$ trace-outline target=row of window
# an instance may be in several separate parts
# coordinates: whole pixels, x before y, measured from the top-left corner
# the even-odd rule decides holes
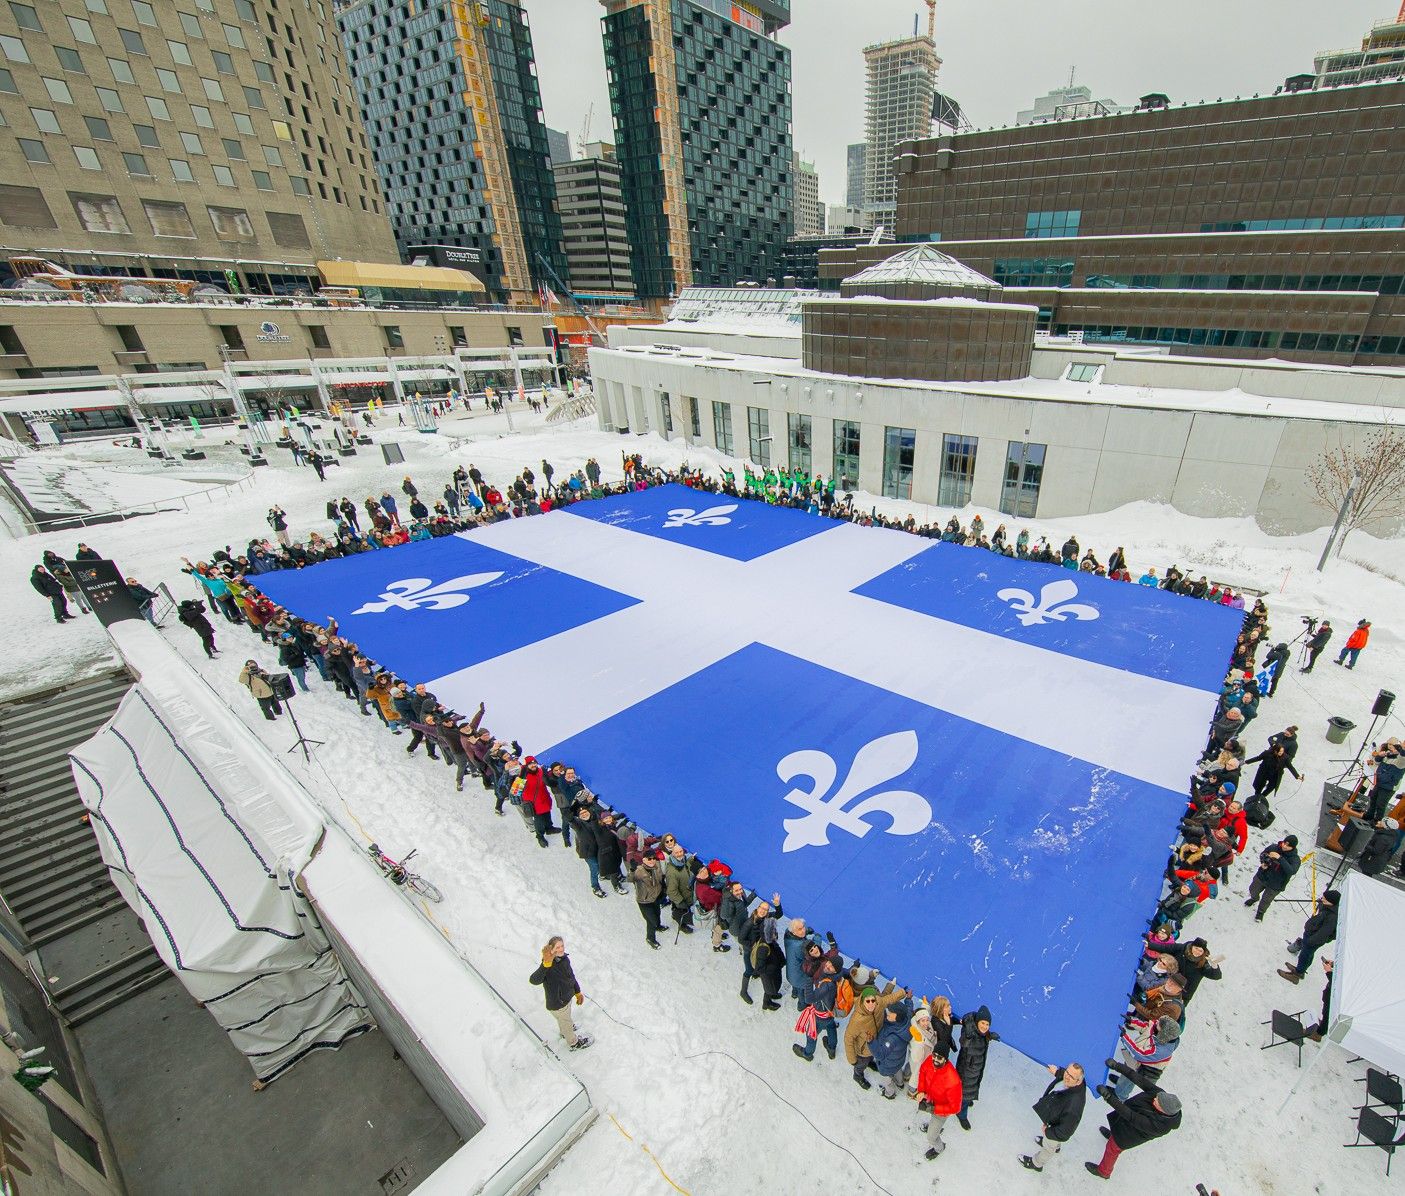
[[[1024,236],[1028,238],[1073,237],[1078,236],[1081,219],[1081,210],[1057,210],[1055,211],[1032,211],[1027,214]]]
[[[1209,222],[1201,225],[1200,231],[1205,232],[1344,230],[1398,228],[1405,227],[1405,215],[1281,218],[1269,219]]]
[[[1341,274],[1319,275],[1253,274],[1134,274],[1130,275],[1088,275],[1083,285],[1090,288],[1132,288],[1315,291],[1355,291],[1400,294],[1405,290],[1405,275],[1351,275]],[[1068,285],[1051,283],[1009,283],[1005,285]]]

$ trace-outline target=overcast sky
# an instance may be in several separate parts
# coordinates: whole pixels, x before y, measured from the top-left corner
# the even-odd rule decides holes
[[[1315,51],[1356,45],[1374,22],[1396,15],[1396,0],[939,0],[936,44],[943,61],[937,88],[958,101],[976,127],[1007,124],[1038,95],[1067,82],[1071,66],[1097,97],[1128,103],[1153,90],[1167,93],[1174,102],[1271,91],[1288,75],[1311,70]],[[864,89],[863,46],[910,35],[915,12],[927,13],[922,0],[792,0],[793,22],[780,36],[793,52],[793,143],[803,156],[817,163],[825,203],[843,202],[846,143],[862,140]],[[613,138],[600,32],[599,0],[525,0],[532,26],[547,124],[570,133],[574,147],[590,104],[594,102],[591,139]]]

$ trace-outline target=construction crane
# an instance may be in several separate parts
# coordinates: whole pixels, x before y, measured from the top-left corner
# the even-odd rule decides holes
[[[935,32],[936,0],[926,0],[927,6],[929,10],[927,36],[929,40],[935,41]],[[1405,5],[1405,0],[1401,2]]]
[[[585,146],[588,144],[592,122],[594,105],[592,101],[589,105],[585,114],[576,149],[577,156],[583,156],[585,152]]]

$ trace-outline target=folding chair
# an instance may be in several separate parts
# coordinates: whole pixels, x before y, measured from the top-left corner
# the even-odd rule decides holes
[[[1279,1045],[1293,1044],[1297,1046],[1298,1053],[1297,1058],[1300,1068],[1303,1043],[1307,1037],[1308,1029],[1300,1020],[1305,1011],[1289,1014],[1274,1009],[1269,1022],[1261,1023],[1271,1027],[1270,1043],[1260,1049],[1267,1050]]]
[[[1391,1110],[1397,1123],[1405,1109],[1405,1094],[1398,1076],[1369,1067],[1365,1077],[1367,1101],[1364,1105],[1356,1108],[1378,1107]],[[1361,1078],[1356,1082],[1364,1082]]]
[[[1367,1147],[1377,1147],[1385,1151],[1387,1156],[1386,1173],[1388,1177],[1394,1152],[1398,1146],[1405,1144],[1396,1139],[1396,1122],[1382,1116],[1369,1106],[1361,1108],[1357,1122],[1357,1139],[1354,1143],[1344,1144],[1344,1148]],[[1368,1141],[1362,1142],[1364,1136]]]

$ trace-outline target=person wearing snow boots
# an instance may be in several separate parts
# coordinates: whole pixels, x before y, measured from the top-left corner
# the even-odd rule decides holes
[[[575,976],[561,936],[553,936],[542,949],[541,964],[529,977],[529,982],[543,987],[546,1007],[555,1019],[562,1035],[571,1050],[583,1049],[591,1045],[592,1039],[577,1032],[572,1019],[571,1006],[583,1004],[583,993]]]
[[[969,1108],[978,1100],[990,1042],[1000,1041],[1000,1036],[991,1029],[991,1012],[983,1004],[979,1009],[962,1017],[960,1045],[955,1062],[962,1084],[963,1100],[957,1119],[964,1130],[970,1130]]]
[[[1033,1155],[1019,1155],[1019,1161],[1027,1169],[1040,1173],[1060,1150],[1062,1144],[1069,1141],[1078,1128],[1085,1108],[1087,1092],[1083,1067],[1074,1061],[1062,1069],[1051,1064],[1046,1067],[1053,1077],[1040,1100],[1035,1103],[1033,1110],[1041,1119],[1041,1134],[1035,1139],[1040,1149]]]
[[[913,1007],[909,998],[888,1006],[884,1011],[885,1019],[870,1047],[877,1071],[883,1078],[881,1093],[886,1099],[895,1100],[899,1088],[906,1084],[908,1048],[913,1040],[909,1030],[913,1015]]]
[[[936,1159],[945,1149],[942,1135],[946,1121],[953,1114],[957,1114],[964,1107],[962,1081],[956,1067],[948,1060],[934,1053],[924,1060],[918,1074],[917,1089],[923,1100],[931,1106],[931,1118],[925,1131],[929,1144],[924,1157],[930,1161]]]
[[[867,981],[859,993],[845,1027],[844,1044],[848,1061],[853,1068],[853,1079],[863,1089],[872,1087],[864,1073],[875,1066],[870,1047],[885,1022],[884,1011],[891,1005],[911,996],[910,990],[897,990],[891,980],[880,994],[872,983],[876,976],[871,970]]]
[[[1335,940],[1337,934],[1340,894],[1339,890],[1329,889],[1323,893],[1317,909],[1305,922],[1302,933],[1297,942],[1299,951],[1295,964],[1277,970],[1279,975],[1295,984],[1304,978],[1317,951]],[[1393,850],[1395,836],[1395,828],[1390,826],[1389,844]],[[1362,868],[1362,875],[1370,875]]]

